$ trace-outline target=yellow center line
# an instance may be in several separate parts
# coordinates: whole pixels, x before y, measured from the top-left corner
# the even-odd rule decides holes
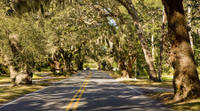
[[[80,88],[73,97],[70,102],[67,106],[66,111],[68,111],[71,107],[71,106],[79,93],[81,92],[81,90],[86,82],[86,79],[82,84],[82,86]]]
[[[79,93],[80,93],[79,98],[77,99],[79,99],[78,103],[80,100],[81,96],[82,96],[86,86],[87,86],[89,78],[90,79],[92,75],[92,73],[90,73],[87,77],[82,84],[80,88],[73,97],[68,105],[67,104],[66,111],[69,111],[72,105],[76,99]],[[77,108],[78,106],[77,100],[74,107],[75,108]],[[76,110],[77,109],[75,109],[75,110]]]
[[[87,81],[83,89],[82,89],[80,94],[74,106],[73,111],[76,111],[77,107],[78,109],[78,104],[83,94],[88,83],[89,82]],[[88,80],[91,78],[91,74],[89,78]]]

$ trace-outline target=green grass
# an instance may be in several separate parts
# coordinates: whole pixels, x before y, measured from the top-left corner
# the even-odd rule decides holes
[[[149,96],[153,98],[158,100],[159,101],[160,101],[169,106],[171,106],[169,107],[177,111],[200,111],[200,98],[198,98],[190,100],[186,100],[182,102],[176,103],[171,103],[173,97],[173,93],[171,92],[165,92],[163,93],[155,93],[147,94],[147,96]]]
[[[1,75],[0,78],[0,84],[3,84],[10,83],[10,79],[9,76],[5,75]]]
[[[97,68],[98,67],[97,63],[85,63],[84,66],[84,68],[88,68],[86,67],[93,68]]]
[[[46,79],[41,82],[45,82],[48,83],[57,81],[62,80],[67,78],[65,77],[63,78],[61,77],[58,78]]]
[[[154,82],[149,79],[148,80],[148,76],[140,76],[136,78],[138,79],[134,80],[126,80],[120,81],[129,85],[141,86],[150,87],[159,87],[172,88],[172,75],[163,75],[162,80],[162,82]],[[115,72],[111,72],[110,75],[111,77],[116,78],[120,78],[121,76],[121,75]]]
[[[33,74],[33,79],[39,79],[44,78],[36,74]]]
[[[24,86],[10,87],[0,87],[0,103],[7,102],[11,100],[24,95],[37,90],[43,88],[43,86],[41,85],[32,85],[28,86]]]
[[[122,82],[127,84],[130,85],[138,86],[151,87],[161,87],[168,88],[172,88],[172,82],[170,81],[156,82],[154,82],[148,79],[136,79],[138,80],[126,81],[122,81]]]
[[[181,102],[183,103],[173,104],[173,109],[177,110],[178,111],[200,111],[200,98],[196,99],[194,99],[189,101]]]

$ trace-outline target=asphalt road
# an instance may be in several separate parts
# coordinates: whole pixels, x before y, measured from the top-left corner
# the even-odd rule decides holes
[[[166,106],[152,99],[145,96],[139,91],[136,89],[119,82],[113,79],[107,74],[104,72],[92,70],[93,71],[82,71],[72,77],[53,84],[46,88],[33,93],[27,95],[9,103],[1,107],[0,111],[71,111],[76,111],[74,110],[83,111],[171,111]]]

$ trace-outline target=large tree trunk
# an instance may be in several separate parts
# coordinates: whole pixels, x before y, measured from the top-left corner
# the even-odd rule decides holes
[[[52,58],[54,59],[50,62],[51,70],[55,76],[56,75],[59,74],[61,71],[60,64],[58,60],[55,59],[57,58]]]
[[[15,84],[16,77],[18,73],[15,69],[13,65],[8,65],[8,67],[10,74],[10,75],[11,82],[14,86]]]
[[[187,24],[185,20],[184,11],[182,3],[182,0],[162,0],[165,10],[167,16],[168,24],[169,36],[171,40],[171,44],[172,46],[170,52],[170,57],[169,59],[173,67],[175,72],[174,75],[173,83],[174,89],[174,100],[177,101],[182,100],[188,98],[199,97],[200,95],[200,83],[197,71],[191,46],[186,24]]]
[[[83,70],[83,63],[84,65],[83,61],[79,60],[78,65],[78,70]]]
[[[33,75],[32,68],[31,70],[30,66],[27,66],[24,68],[25,69],[20,72],[18,72],[18,73],[15,80],[15,84],[18,85],[23,84],[27,85],[28,84],[32,84],[32,79]]]
[[[101,64],[102,63],[98,62],[98,70],[99,70],[103,69],[101,68]]]
[[[32,78],[33,74],[31,70],[30,69],[26,69],[24,72],[20,72],[16,70],[14,66],[10,64],[9,66],[8,64],[8,70],[9,68],[11,82],[13,85],[14,86],[23,84],[27,85],[28,84],[32,84]]]
[[[8,68],[10,72],[11,84],[12,82],[13,86],[23,84],[32,84],[32,70],[31,72],[30,67],[25,67],[25,70],[22,70],[21,72],[17,70],[16,71],[16,67],[15,64],[17,63],[14,64],[12,57],[8,57],[6,54],[4,57],[4,61],[7,63],[8,67]],[[21,48],[18,42],[18,35],[16,34],[11,34],[9,35],[8,33],[9,37],[9,43],[11,50],[11,54],[12,52],[13,57],[15,57],[19,55],[19,50],[20,52]],[[22,69],[23,69],[23,67],[19,67]]]
[[[67,64],[65,60],[64,59],[63,66],[63,70],[62,68],[63,72],[67,72]]]
[[[134,66],[135,70],[134,69],[135,72],[135,76],[134,74],[135,78],[134,78],[136,81],[137,77],[137,58],[136,58]]]
[[[160,50],[159,57],[158,70],[158,77],[159,81],[163,81],[161,80],[162,72],[162,67],[163,53],[163,47],[164,43],[163,45],[164,40],[163,42],[165,34],[165,30],[163,29],[165,29],[166,17],[165,12],[163,7],[163,11],[162,24],[161,34],[160,45]]]
[[[128,78],[132,78],[133,69],[132,65],[133,67],[133,65],[129,59],[128,64],[127,70],[128,74]]]
[[[27,66],[26,69],[25,73],[28,75],[27,78],[28,82],[27,80],[27,84],[32,84],[33,70],[32,71],[33,67]]]
[[[120,72],[126,69],[125,62],[124,64],[123,60],[119,59],[118,64],[119,70]]]
[[[132,74],[134,69],[133,66],[134,63],[136,59],[137,58],[130,55],[129,56],[128,65],[127,70],[129,78],[132,78]]]
[[[119,59],[118,63],[119,71],[122,77],[125,78],[129,78],[128,72],[126,71],[126,67],[124,61],[121,59]]]
[[[72,53],[69,53],[66,51],[67,52],[63,51],[64,59],[64,67],[65,71],[69,72],[73,71],[71,69],[71,63],[73,55]]]
[[[141,43],[142,48],[144,53],[145,59],[149,69],[148,75],[149,73],[149,78],[154,81],[159,81],[158,79],[156,70],[154,64],[152,55],[150,49],[148,47],[147,40],[144,36],[144,32],[142,27],[140,23],[139,24],[140,19],[137,13],[137,11],[134,6],[131,0],[118,0],[128,11],[128,12],[131,16],[134,21],[135,28],[136,28],[139,39]]]
[[[58,61],[54,61],[55,65],[55,71],[57,74],[60,73],[60,63]]]

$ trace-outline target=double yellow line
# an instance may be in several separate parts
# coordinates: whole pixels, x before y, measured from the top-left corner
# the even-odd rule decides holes
[[[69,111],[73,103],[74,103],[73,108],[72,107],[73,111],[77,111],[76,110],[78,106],[78,104],[85,90],[86,85],[87,86],[89,78],[90,79],[92,75],[91,71],[89,74],[82,84],[80,88],[73,97],[67,106],[66,111]]]

